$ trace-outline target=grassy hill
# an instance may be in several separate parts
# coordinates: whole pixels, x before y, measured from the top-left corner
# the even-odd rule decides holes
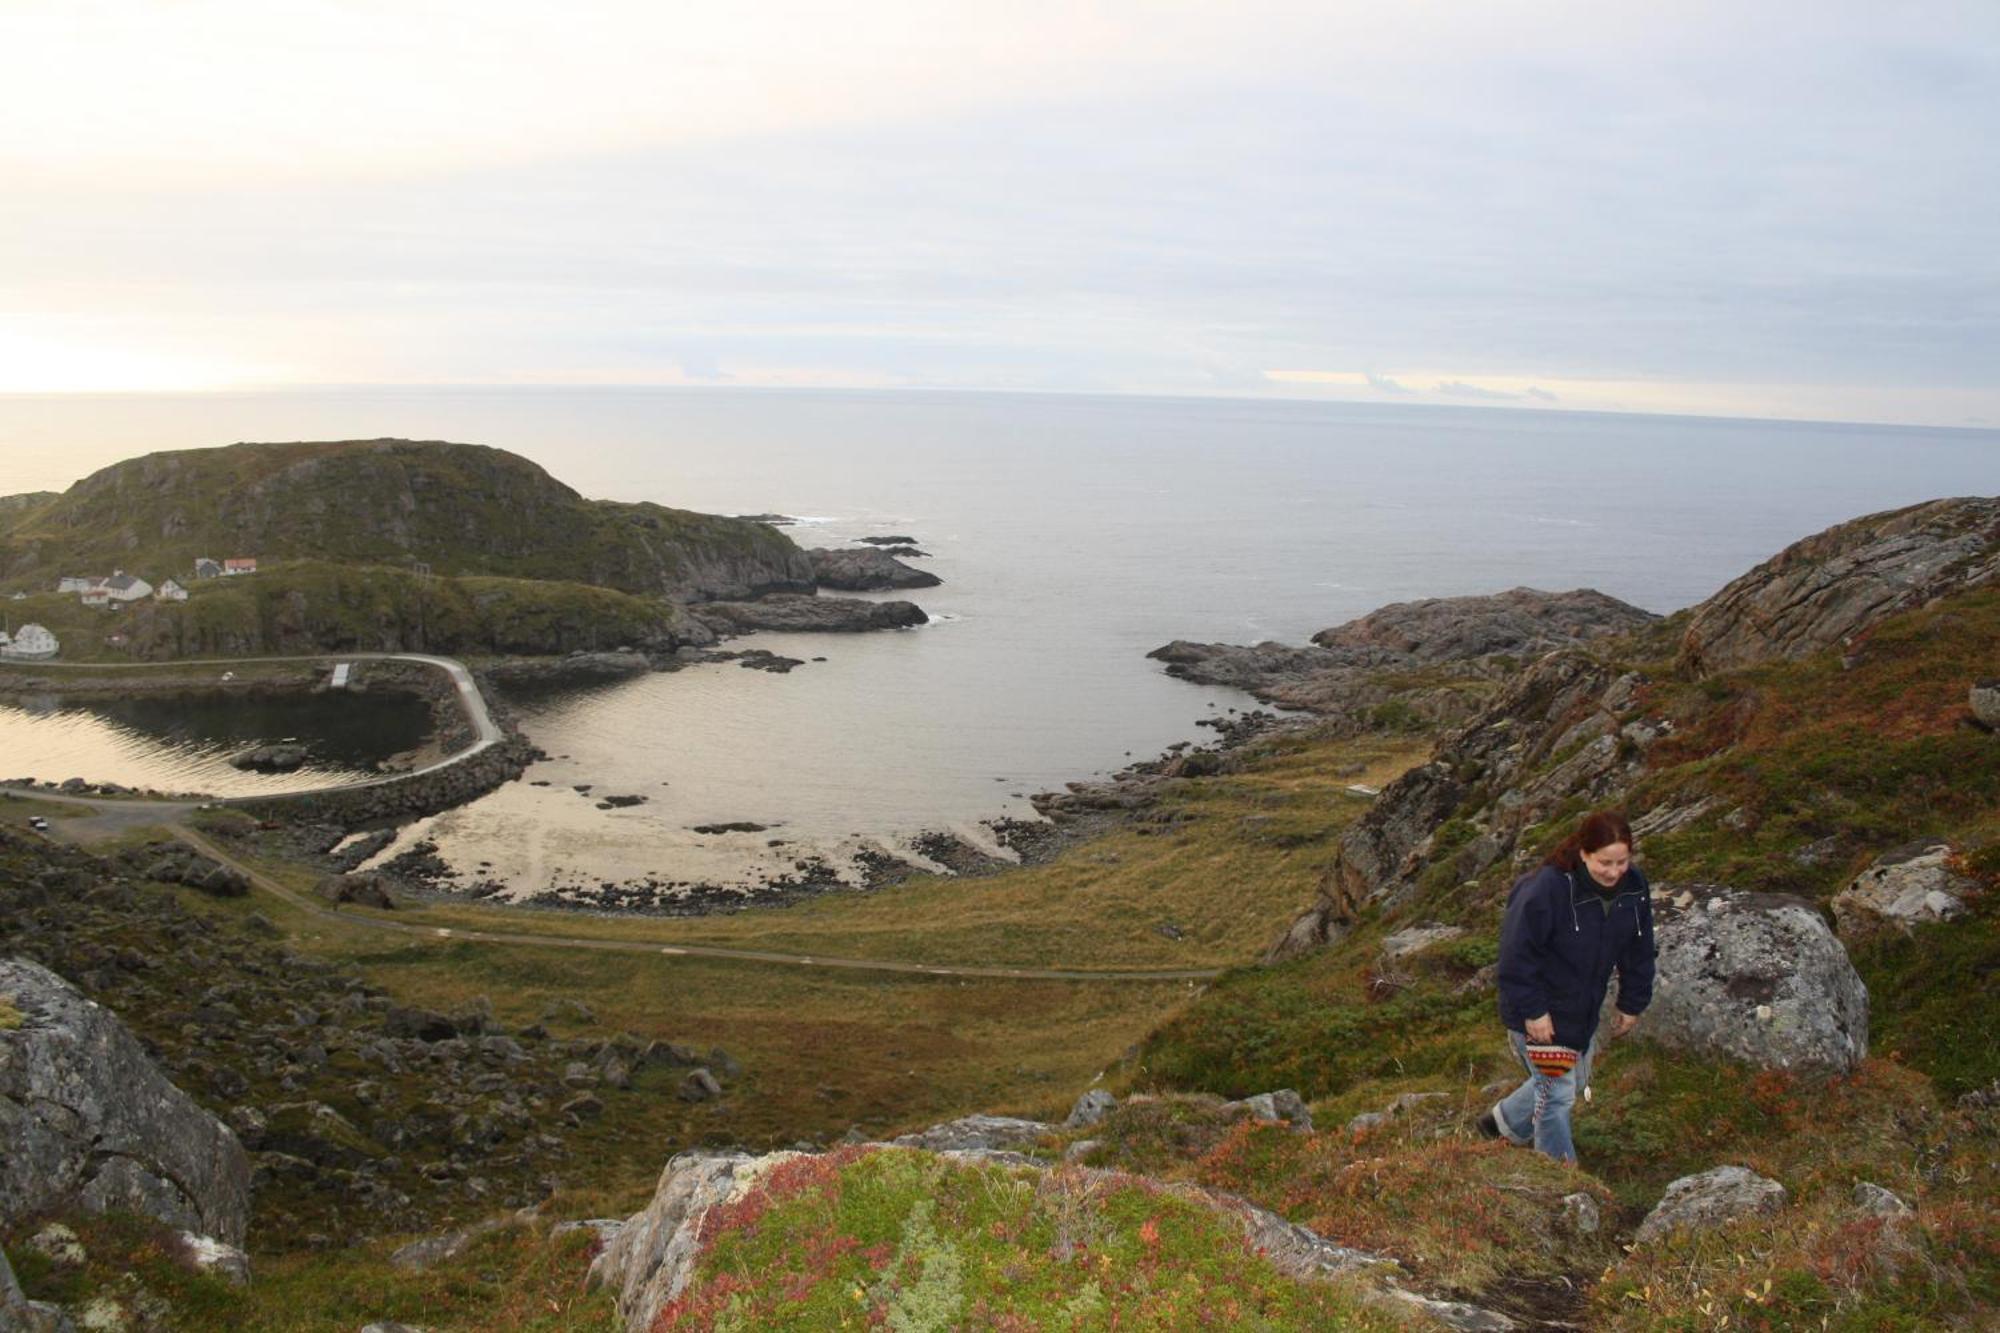
[[[670,643],[690,634],[698,642],[708,637],[673,601],[577,583],[488,576],[424,577],[404,568],[300,560],[265,565],[256,576],[205,580],[192,585],[187,602],[142,602],[114,610],[85,607],[76,597],[44,592],[4,606],[13,623],[40,622],[59,636],[64,662],[101,662],[351,651],[431,651],[463,656],[560,653]]]
[[[840,1326],[939,1292],[956,1272],[962,1300],[1020,1301],[1064,1328],[1189,1327],[1236,1299],[1269,1328],[1356,1328],[1381,1317],[1334,1294],[1284,1289],[1163,1192],[1178,1184],[1237,1194],[1334,1240],[1395,1257],[1420,1289],[1566,1327],[1890,1330],[1993,1327],[2000,1290],[2000,1045],[1990,1037],[2000,978],[2000,738],[1970,720],[1965,692],[2000,653],[2000,588],[1965,588],[1871,625],[1863,642],[1697,679],[1675,663],[1684,617],[1575,656],[1603,679],[1631,679],[1617,719],[1672,723],[1589,791],[1562,787],[1583,742],[1532,746],[1505,782],[1460,762],[1463,797],[1409,858],[1407,892],[1362,910],[1335,945],[1276,967],[1248,965],[1305,902],[1364,809],[1344,788],[1429,753],[1404,732],[1268,736],[1207,775],[1173,780],[1148,818],[1037,866],[973,881],[925,879],[774,913],[679,921],[531,916],[459,904],[404,913],[424,925],[766,946],[816,954],[1051,966],[1240,965],[1207,987],[964,980],[771,970],[650,952],[615,957],[456,940],[406,944],[248,900],[217,902],[175,890],[190,909],[230,923],[266,911],[296,952],[329,962],[406,1001],[450,1011],[486,994],[503,1022],[525,1024],[556,1000],[586,1000],[608,1033],[702,1033],[742,1058],[746,1076],[714,1114],[639,1096],[611,1100],[565,1166],[549,1217],[629,1214],[672,1151],[702,1143],[768,1148],[860,1130],[875,1138],[977,1110],[1057,1119],[1093,1083],[1125,1098],[1102,1125],[1053,1133],[1030,1151],[1115,1175],[1048,1174],[1038,1190],[995,1168],[953,1175],[919,1155],[826,1154],[750,1228],[718,1227],[674,1327]],[[1472,853],[1517,811],[1522,791],[1553,793],[1517,847],[1532,862],[1586,804],[1680,813],[1672,830],[1641,839],[1652,878],[1796,894],[1822,906],[1880,853],[1918,837],[1949,839],[1976,892],[1959,920],[1847,938],[1872,999],[1871,1056],[1848,1076],[1819,1082],[1666,1049],[1638,1034],[1607,1049],[1578,1122],[1579,1170],[1473,1136],[1491,1082],[1515,1076],[1481,970],[1495,958],[1499,910],[1519,864]],[[111,1286],[128,1261],[197,1328],[347,1329],[392,1314],[440,1328],[617,1329],[609,1295],[582,1289],[589,1242],[507,1229],[431,1274],[394,1269],[387,1237],[321,1255],[266,1235],[255,1285],[243,1293],[188,1278],[156,1235],[98,1223],[89,1279],[24,1268],[37,1294]],[[1783,1211],[1628,1251],[1632,1229],[1671,1178],[1726,1162],[1745,1165],[1785,1184]],[[1248,1120],[1221,1100],[1289,1085],[1311,1101],[1314,1132]],[[1387,934],[1420,921],[1463,926],[1465,936],[1391,966],[1380,951]],[[1856,1206],[1858,1183],[1893,1189],[1915,1212],[1889,1219]],[[1562,1220],[1579,1194],[1604,1216],[1586,1235]],[[868,1269],[883,1246],[909,1268]],[[1347,1125],[1415,1096],[1377,1124]]]
[[[58,497],[34,495],[0,499],[0,591],[48,589],[63,575],[107,574],[116,566],[157,583],[170,576],[190,585],[197,556],[403,567],[426,563],[433,573],[587,584],[633,594],[689,600],[811,586],[811,566],[786,536],[765,525],[642,503],[586,500],[533,463],[500,450],[467,444],[388,440],[239,444],[221,448],[156,453],[110,466],[80,481]]]

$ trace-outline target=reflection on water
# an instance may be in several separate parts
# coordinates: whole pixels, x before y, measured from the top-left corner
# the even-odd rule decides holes
[[[429,710],[422,700],[403,694],[249,694],[213,691],[118,698],[36,696],[0,701],[0,777],[59,781],[72,777],[133,787],[222,796],[265,794],[309,789],[375,776],[384,762],[423,746],[429,730]],[[229,759],[256,745],[289,741],[307,749],[307,764],[289,774],[261,774],[234,769]]]

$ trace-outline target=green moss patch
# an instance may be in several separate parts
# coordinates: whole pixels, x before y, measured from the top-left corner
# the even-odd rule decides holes
[[[695,1281],[655,1322],[655,1331],[803,1328],[989,1329],[1004,1330],[1150,1328],[1391,1329],[1398,1321],[1365,1307],[1349,1286],[1288,1280],[1250,1249],[1237,1222],[1200,1203],[1133,1178],[1069,1169],[1045,1171],[952,1164],[926,1153],[883,1148],[797,1158],[775,1168],[744,1197],[710,1215]]]

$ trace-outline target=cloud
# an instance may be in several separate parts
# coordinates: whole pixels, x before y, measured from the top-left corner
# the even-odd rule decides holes
[[[1456,399],[1599,410],[1859,411],[2000,417],[2000,256],[1986,223],[2000,207],[2000,6],[1916,2],[1910,9],[1789,0],[1640,7],[1548,0],[1525,25],[1514,7],[1165,6],[1110,0],[1082,11],[1048,0],[970,11],[942,0],[863,0],[838,10],[800,0],[701,11],[608,2],[591,17],[499,0],[477,13],[442,0],[279,7],[234,0],[20,0],[0,6],[0,77],[18,114],[0,120],[0,313],[22,346],[61,345],[79,368],[12,369],[10,379],[155,385],[193,347],[207,382],[307,381],[558,380],[613,374],[794,375],[952,386]]]
[[[1436,383],[1433,392],[1449,397],[1486,401],[1517,401],[1523,394],[1483,386],[1460,380],[1447,380]]]

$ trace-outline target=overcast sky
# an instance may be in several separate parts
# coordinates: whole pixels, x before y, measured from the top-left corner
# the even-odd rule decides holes
[[[2000,425],[2000,4],[1809,0],[1386,3],[1140,2],[599,4],[433,3],[428,0],[0,0],[0,391],[218,387],[304,383],[683,383],[955,387],[1301,396]]]

